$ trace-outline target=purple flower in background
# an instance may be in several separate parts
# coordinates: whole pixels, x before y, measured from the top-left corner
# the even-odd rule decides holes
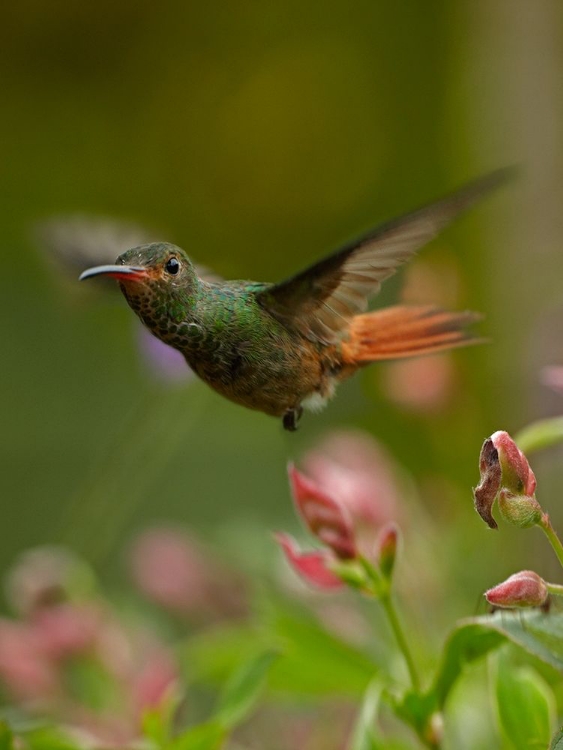
[[[158,339],[142,326],[137,325],[137,340],[142,362],[156,379],[172,384],[179,384],[191,381],[195,376],[193,371],[189,366],[181,353]]]

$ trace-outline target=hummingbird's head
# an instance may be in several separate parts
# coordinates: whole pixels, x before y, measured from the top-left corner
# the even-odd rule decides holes
[[[147,326],[164,339],[164,329],[182,319],[200,284],[195,267],[183,250],[173,244],[162,242],[157,242],[140,246],[127,250],[118,257],[114,265],[103,265],[88,269],[81,274],[80,280],[102,275],[115,278],[119,281],[120,287],[129,304]]]

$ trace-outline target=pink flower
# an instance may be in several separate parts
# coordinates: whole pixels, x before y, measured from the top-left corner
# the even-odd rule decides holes
[[[309,529],[326,549],[301,553],[292,538],[282,533],[276,536],[290,565],[308,582],[322,588],[338,588],[343,582],[367,592],[377,589],[373,573],[365,573],[370,568],[357,563],[363,557],[379,564],[381,573],[390,581],[397,549],[398,527],[389,519],[395,514],[398,504],[398,495],[390,462],[374,441],[360,433],[338,433],[325,441],[320,450],[309,453],[305,461],[309,476],[296,469],[291,463],[288,467],[289,480],[297,511]],[[383,524],[379,539],[374,543],[378,529]]]
[[[373,529],[389,521],[398,519],[400,504],[400,499],[395,470],[390,458],[381,446],[367,434],[357,431],[334,432],[315,450],[306,455],[303,461],[304,468],[308,475],[318,486],[320,490],[339,500],[340,504],[346,508],[353,520],[356,528],[366,527],[371,536]]]
[[[507,608],[520,607],[539,607],[547,601],[549,594],[546,583],[539,575],[532,571],[525,570],[512,575],[505,581],[499,584],[485,593],[488,602],[494,606]]]
[[[301,552],[293,538],[287,534],[277,533],[275,538],[281,546],[287,560],[301,578],[316,587],[326,590],[336,590],[344,587],[343,581],[334,573],[330,569],[331,555],[325,550],[306,552]]]
[[[356,557],[356,548],[352,523],[345,507],[323,491],[317,484],[309,479],[290,464],[288,470],[290,483],[294,500],[298,511],[312,533],[324,544],[332,549],[336,556],[342,559],[350,559]]]

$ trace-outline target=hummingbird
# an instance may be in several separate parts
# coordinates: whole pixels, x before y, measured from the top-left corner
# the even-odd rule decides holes
[[[368,312],[368,300],[378,292],[382,283],[461,213],[506,179],[506,170],[499,170],[429,205],[379,226],[279,284],[243,280],[225,281],[203,277],[185,251],[169,242],[153,242],[136,246],[121,253],[114,264],[93,266],[80,274],[80,280],[103,276],[116,279],[128,304],[146,326],[160,340],[178,350],[198,376],[221,395],[238,404],[282,419],[284,429],[294,432],[305,408],[317,412],[332,398],[338,384],[369,363],[433,353],[482,341],[466,328],[480,317],[471,311],[449,312],[431,305],[396,305]]]

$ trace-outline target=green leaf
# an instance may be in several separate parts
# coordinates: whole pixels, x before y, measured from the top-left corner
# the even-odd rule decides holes
[[[361,695],[378,670],[377,665],[369,656],[330,633],[312,617],[278,610],[272,618],[271,627],[282,649],[283,655],[272,671],[271,687],[290,692],[314,695],[346,695],[355,697]]]
[[[453,685],[466,665],[498,647],[507,640],[560,671],[563,671],[563,615],[558,613],[546,614],[537,610],[512,612],[500,611],[490,616],[475,618],[461,622],[448,640],[442,661],[431,691],[436,696],[436,708],[442,707]]]
[[[556,733],[553,737],[549,746],[549,750],[563,750],[563,727],[561,727]]]
[[[479,618],[480,622],[486,624],[531,655],[536,657],[559,671],[563,671],[563,614],[559,613],[546,614],[538,610],[532,610],[523,612],[498,612],[487,618]]]
[[[273,666],[269,684],[273,690],[317,696],[344,695],[354,697],[361,696],[377,670],[375,662],[369,656],[330,633],[308,613],[294,610],[289,611],[276,606],[269,609],[260,628],[247,625],[221,626],[189,640],[183,651],[182,658],[186,665],[186,671],[190,677],[216,684],[224,683],[244,658],[248,660],[256,657],[259,652],[266,650],[280,651],[280,658]]]
[[[482,657],[490,651],[500,646],[505,640],[505,635],[490,627],[488,623],[482,623],[476,618],[475,620],[462,622],[451,635],[446,643],[442,661],[434,681],[430,694],[434,696],[435,702],[431,710],[441,709],[445,702],[453,686],[467,665]]]
[[[353,730],[351,740],[348,746],[348,750],[381,750],[383,746],[380,743],[377,738],[375,728],[375,723],[379,705],[382,688],[380,683],[374,680],[368,687],[365,694],[357,721]]]
[[[537,421],[529,425],[518,432],[514,439],[520,449],[525,453],[529,453],[549,447],[557,444],[563,442],[563,417],[557,417]]]
[[[548,746],[551,735],[554,704],[554,697],[550,688],[542,677],[530,667],[517,667],[504,655],[497,662],[495,685],[498,718],[502,733],[513,750],[530,750],[534,748],[542,749]]]
[[[146,738],[151,740],[158,747],[164,746],[170,739],[173,718],[179,703],[179,695],[177,691],[171,690],[158,705],[147,710],[143,713],[142,720],[142,726],[143,734]]]
[[[252,710],[265,686],[267,681],[269,672],[275,661],[279,658],[279,654],[273,651],[267,651],[241,667],[227,683],[225,690],[220,700],[215,717],[216,721],[228,730],[232,728],[245,719]]]
[[[210,721],[190,728],[177,737],[177,738],[165,746],[165,750],[220,750],[223,746],[226,736],[226,731],[221,725],[214,721]]]
[[[80,746],[69,738],[61,731],[53,727],[43,727],[38,729],[32,730],[24,734],[26,750],[79,750]]]
[[[13,750],[13,735],[8,725],[4,721],[0,721],[0,750]]]

